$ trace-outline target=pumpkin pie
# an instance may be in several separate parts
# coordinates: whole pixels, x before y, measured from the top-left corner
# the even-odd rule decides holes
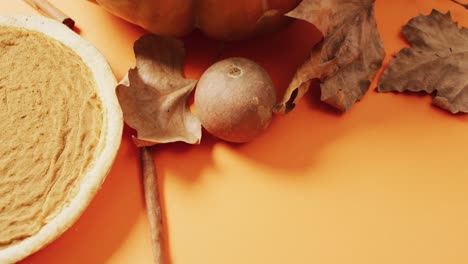
[[[109,170],[116,155],[120,142],[122,130],[122,114],[115,95],[116,80],[103,56],[93,47],[64,25],[42,17],[15,16],[11,17],[0,17],[0,263],[13,263],[36,251],[56,238],[75,222],[97,191]]]

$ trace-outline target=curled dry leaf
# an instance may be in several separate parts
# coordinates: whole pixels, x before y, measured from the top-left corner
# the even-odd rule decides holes
[[[191,113],[188,103],[189,97],[196,84],[196,80],[185,79],[182,74],[182,67],[185,54],[185,50],[181,41],[177,39],[150,35],[145,35],[135,42],[134,49],[136,60],[136,67],[129,70],[128,74],[117,88],[117,95],[122,108],[125,122],[131,127],[137,130],[137,136],[134,140],[137,146],[147,146],[162,143],[181,141],[193,144],[199,142],[201,135],[201,124],[197,117]]]
[[[421,15],[412,19],[403,27],[402,32],[413,48],[405,48],[396,54],[396,58],[392,60],[380,79],[377,90],[381,92],[395,91],[400,92],[407,91],[416,92],[423,91],[429,94],[436,93],[433,100],[434,104],[453,113],[462,112],[468,112],[468,28],[458,28],[457,23],[453,22],[449,13],[443,14],[434,9],[431,14],[427,16]]]
[[[312,50],[310,57],[297,71],[276,110],[288,112],[294,108],[295,104],[308,90],[312,80],[317,79],[321,80],[321,100],[342,111],[346,111],[367,92],[371,83],[382,64],[385,54],[374,16],[374,0],[304,0],[298,7],[286,15],[308,21],[317,27],[324,36],[324,40]]]

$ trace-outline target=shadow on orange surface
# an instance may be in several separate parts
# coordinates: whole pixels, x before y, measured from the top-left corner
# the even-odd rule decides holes
[[[206,39],[199,30],[191,34],[184,39],[187,52],[185,63],[185,75],[189,78],[198,79],[207,67],[215,62],[220,51],[220,60],[231,57],[248,57],[264,67],[271,77],[276,89],[277,99],[280,99],[294,74],[296,68],[306,60],[313,46],[321,40],[322,35],[314,26],[304,21],[294,21],[277,32],[272,34],[260,36],[241,42],[227,43]],[[302,153],[306,150],[316,151],[329,140],[336,136],[334,133],[319,133],[323,138],[313,141],[305,139],[316,136],[313,131],[305,131],[300,127],[302,122],[295,122],[299,119],[314,122],[315,117],[308,112],[296,111],[285,117],[279,115],[275,116],[270,129],[270,133],[265,133],[253,142],[246,144],[228,144],[244,153],[246,157],[274,168],[299,170],[308,166],[309,158],[295,157],[296,153]],[[180,153],[189,153],[198,160],[183,165],[169,168],[160,167],[161,175],[166,168],[176,172],[182,179],[188,183],[195,181],[203,169],[212,165],[212,149],[215,144],[222,141],[211,136],[204,130],[201,145],[197,146],[192,146],[181,143],[168,144],[158,147],[173,155]],[[310,93],[304,100],[308,102],[306,107],[312,110],[317,110],[323,115],[330,117],[330,122],[335,121],[338,114],[335,110],[320,102],[318,90],[318,85],[312,88],[315,92]],[[279,125],[291,127],[285,135],[283,130],[274,128]],[[257,147],[268,142],[271,147],[267,148]],[[321,130],[325,124],[321,119]],[[298,38],[298,42],[290,41]],[[304,142],[311,142],[310,146]],[[289,160],[285,157],[294,157]]]
[[[277,99],[280,99],[291,80],[297,68],[308,58],[313,46],[319,42],[322,38],[321,33],[312,25],[305,21],[297,20],[284,27],[280,30],[274,33],[267,35],[259,36],[242,42],[226,43],[221,59],[231,57],[240,56],[248,58],[253,60],[262,66],[268,72],[272,79],[277,92]]]
[[[138,153],[130,138],[130,129],[125,128],[122,144],[112,168],[101,188],[89,206],[76,223],[55,241],[42,250],[38,252],[21,262],[22,264],[33,263],[45,263],[49,264],[62,263],[104,263],[119,247],[137,220],[136,216],[142,211],[143,202]]]
[[[161,145],[156,147],[155,154],[156,158],[158,156],[158,152],[160,151],[172,156],[190,156],[191,160],[182,164],[177,164],[177,166],[172,166],[169,170],[176,172],[179,177],[177,179],[187,184],[191,184],[196,182],[203,169],[212,165],[213,163],[212,155],[211,155],[213,147],[219,139],[215,138],[204,130],[203,131],[201,145],[191,145],[179,142]],[[164,180],[165,171],[168,169],[167,164],[161,162],[156,164],[158,175],[162,175],[162,180]]]
[[[287,87],[295,72],[295,69],[307,59],[313,46],[321,40],[322,35],[314,26],[307,22],[298,20],[291,23],[277,32],[271,34],[259,36],[251,39],[239,42],[223,42],[209,39],[204,36],[200,31],[196,30],[191,34],[183,39],[187,52],[184,65],[184,72],[187,78],[198,79],[206,69],[218,60],[220,60],[232,57],[245,57],[250,59],[261,65],[271,76],[279,98]],[[290,41],[296,39],[297,41]]]
[[[270,168],[287,172],[301,171],[308,168],[314,167],[313,164],[319,162],[322,149],[326,148],[328,144],[336,140],[343,133],[340,117],[342,114],[320,101],[320,92],[318,86],[312,86],[310,93],[303,98],[301,105],[298,106],[301,110],[294,111],[286,115],[276,116],[270,128],[269,132],[262,135],[250,144],[236,146],[236,149],[241,152],[243,156],[262,164]],[[301,122],[306,122],[311,124],[310,129],[305,129]],[[260,147],[261,144],[269,146],[267,147]],[[298,153],[308,153],[306,155]]]

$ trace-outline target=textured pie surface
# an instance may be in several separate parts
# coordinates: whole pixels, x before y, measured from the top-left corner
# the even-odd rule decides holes
[[[115,92],[117,82],[104,56],[90,43],[61,23],[44,17],[15,15],[17,16],[0,16],[0,263],[15,263],[47,245],[67,230],[81,215],[98,191],[112,166],[121,142],[123,123],[122,113]]]
[[[96,84],[90,70],[75,52],[60,42],[39,32],[15,27],[0,26],[0,248],[5,247],[18,242],[35,234],[68,203],[76,193],[79,182],[99,151],[98,145],[102,126],[102,104],[96,92]]]

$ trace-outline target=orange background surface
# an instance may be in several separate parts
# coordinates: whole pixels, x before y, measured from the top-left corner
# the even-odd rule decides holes
[[[468,116],[461,115],[453,116],[430,105],[430,97],[417,95],[377,94],[373,84],[369,93],[346,114],[338,114],[319,102],[316,90],[301,101],[293,112],[285,116],[276,116],[269,130],[250,144],[236,145],[222,142],[205,134],[200,145],[170,144],[156,147],[155,160],[161,186],[165,226],[165,258],[174,264],[265,263],[309,263],[332,264],[356,263],[403,264],[468,263]],[[77,223],[53,243],[25,260],[21,264],[96,263],[151,263],[150,233],[145,211],[137,148],[131,143],[132,130],[126,128],[120,150],[114,166],[100,191]],[[307,56],[310,49],[319,37],[309,24],[297,21],[275,34],[243,42],[226,44],[223,57],[244,56],[253,59],[266,68],[272,77],[279,94],[285,89],[296,68]],[[134,63],[132,44],[144,31],[107,13],[96,5],[86,1],[66,0],[51,0],[54,4],[75,19],[83,37],[91,42],[105,55],[119,80]],[[448,0],[381,0],[376,2],[376,16],[387,54],[386,61],[397,51],[407,45],[399,35],[400,28],[411,18],[421,13],[428,14],[433,7],[445,12],[450,9],[455,20],[468,27],[468,12]],[[188,51],[184,74],[196,79],[215,59],[219,43],[196,32],[184,39]],[[0,14],[37,14],[21,1],[1,0]]]

